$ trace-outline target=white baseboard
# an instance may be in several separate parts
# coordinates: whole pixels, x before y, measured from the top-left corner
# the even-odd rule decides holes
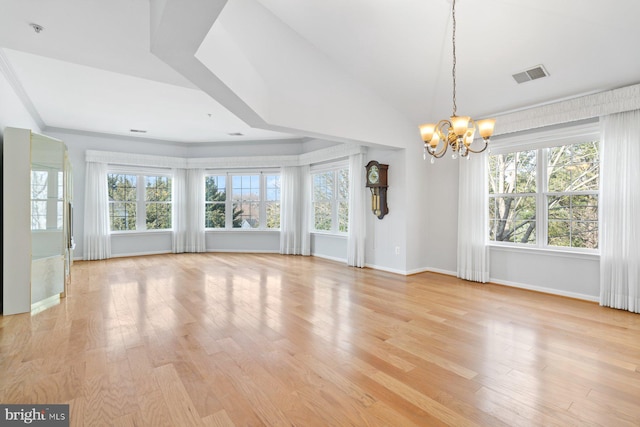
[[[210,249],[205,252],[210,253],[235,253],[258,254],[277,254],[280,252],[277,250],[258,250],[252,249],[248,250],[238,249]]]
[[[543,293],[561,296],[593,302],[599,302],[599,297],[595,296],[560,290],[552,288],[543,287],[498,279],[490,278],[489,281],[491,283],[538,292]]]
[[[346,264],[347,263],[347,259],[345,258],[334,257],[321,254],[313,253],[312,253],[309,255],[316,257],[333,261],[344,263]]]
[[[372,264],[365,264],[365,267],[373,269],[392,273],[402,275],[407,275],[407,272],[404,270],[395,269],[382,266],[380,266]]]
[[[140,256],[155,255],[166,254],[170,254],[173,252],[169,251],[150,251],[148,252],[133,253],[119,254],[113,254],[112,253],[111,258],[130,257]]]

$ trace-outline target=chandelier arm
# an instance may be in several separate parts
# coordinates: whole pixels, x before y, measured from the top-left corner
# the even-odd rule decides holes
[[[488,140],[484,140],[484,144],[485,144],[483,148],[479,150],[476,150],[472,149],[468,146],[467,145],[467,150],[472,153],[477,154],[484,152],[488,147],[489,143],[488,145],[489,141]]]
[[[438,159],[443,157],[446,153],[447,152],[448,144],[445,144],[443,148],[438,152],[433,152],[435,153],[430,152],[430,153],[433,157]]]

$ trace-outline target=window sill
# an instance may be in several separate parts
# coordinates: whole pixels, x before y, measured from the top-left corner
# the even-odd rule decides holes
[[[534,247],[529,247],[505,245],[491,243],[486,244],[492,251],[496,250],[506,252],[517,252],[540,255],[545,256],[562,257],[592,260],[600,260],[600,253],[596,251],[590,252],[574,251],[561,248],[557,249]]]
[[[251,229],[236,228],[231,229],[206,229],[204,233],[262,233],[280,233],[280,229],[257,229],[249,228]]]
[[[336,233],[325,231],[311,231],[310,234],[315,235],[331,237],[341,238],[345,239],[349,237],[347,233]]]
[[[170,234],[174,231],[170,229],[166,229],[162,230],[147,230],[139,231],[141,230],[124,231],[110,232],[110,236],[139,236],[157,234]]]

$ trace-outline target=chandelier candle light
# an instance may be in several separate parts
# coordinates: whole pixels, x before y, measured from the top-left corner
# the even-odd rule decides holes
[[[436,124],[424,124],[419,127],[424,145],[424,160],[428,152],[432,157],[430,162],[434,164],[434,159],[443,157],[450,145],[453,151],[452,158],[457,158],[458,153],[463,157],[469,158],[469,153],[480,153],[486,150],[495,125],[495,119],[487,119],[475,121],[468,116],[457,116],[456,93],[456,47],[455,43],[456,31],[455,0],[452,0],[452,12],[453,34],[452,38],[453,52],[453,64],[452,68],[453,86],[453,112],[451,118],[441,120]],[[484,141],[484,147],[478,150],[470,148],[474,140],[476,129]]]

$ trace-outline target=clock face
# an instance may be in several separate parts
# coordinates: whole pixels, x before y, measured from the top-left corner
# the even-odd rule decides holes
[[[377,166],[373,165],[369,170],[368,177],[369,183],[373,184],[377,184],[379,181],[379,171]]]

